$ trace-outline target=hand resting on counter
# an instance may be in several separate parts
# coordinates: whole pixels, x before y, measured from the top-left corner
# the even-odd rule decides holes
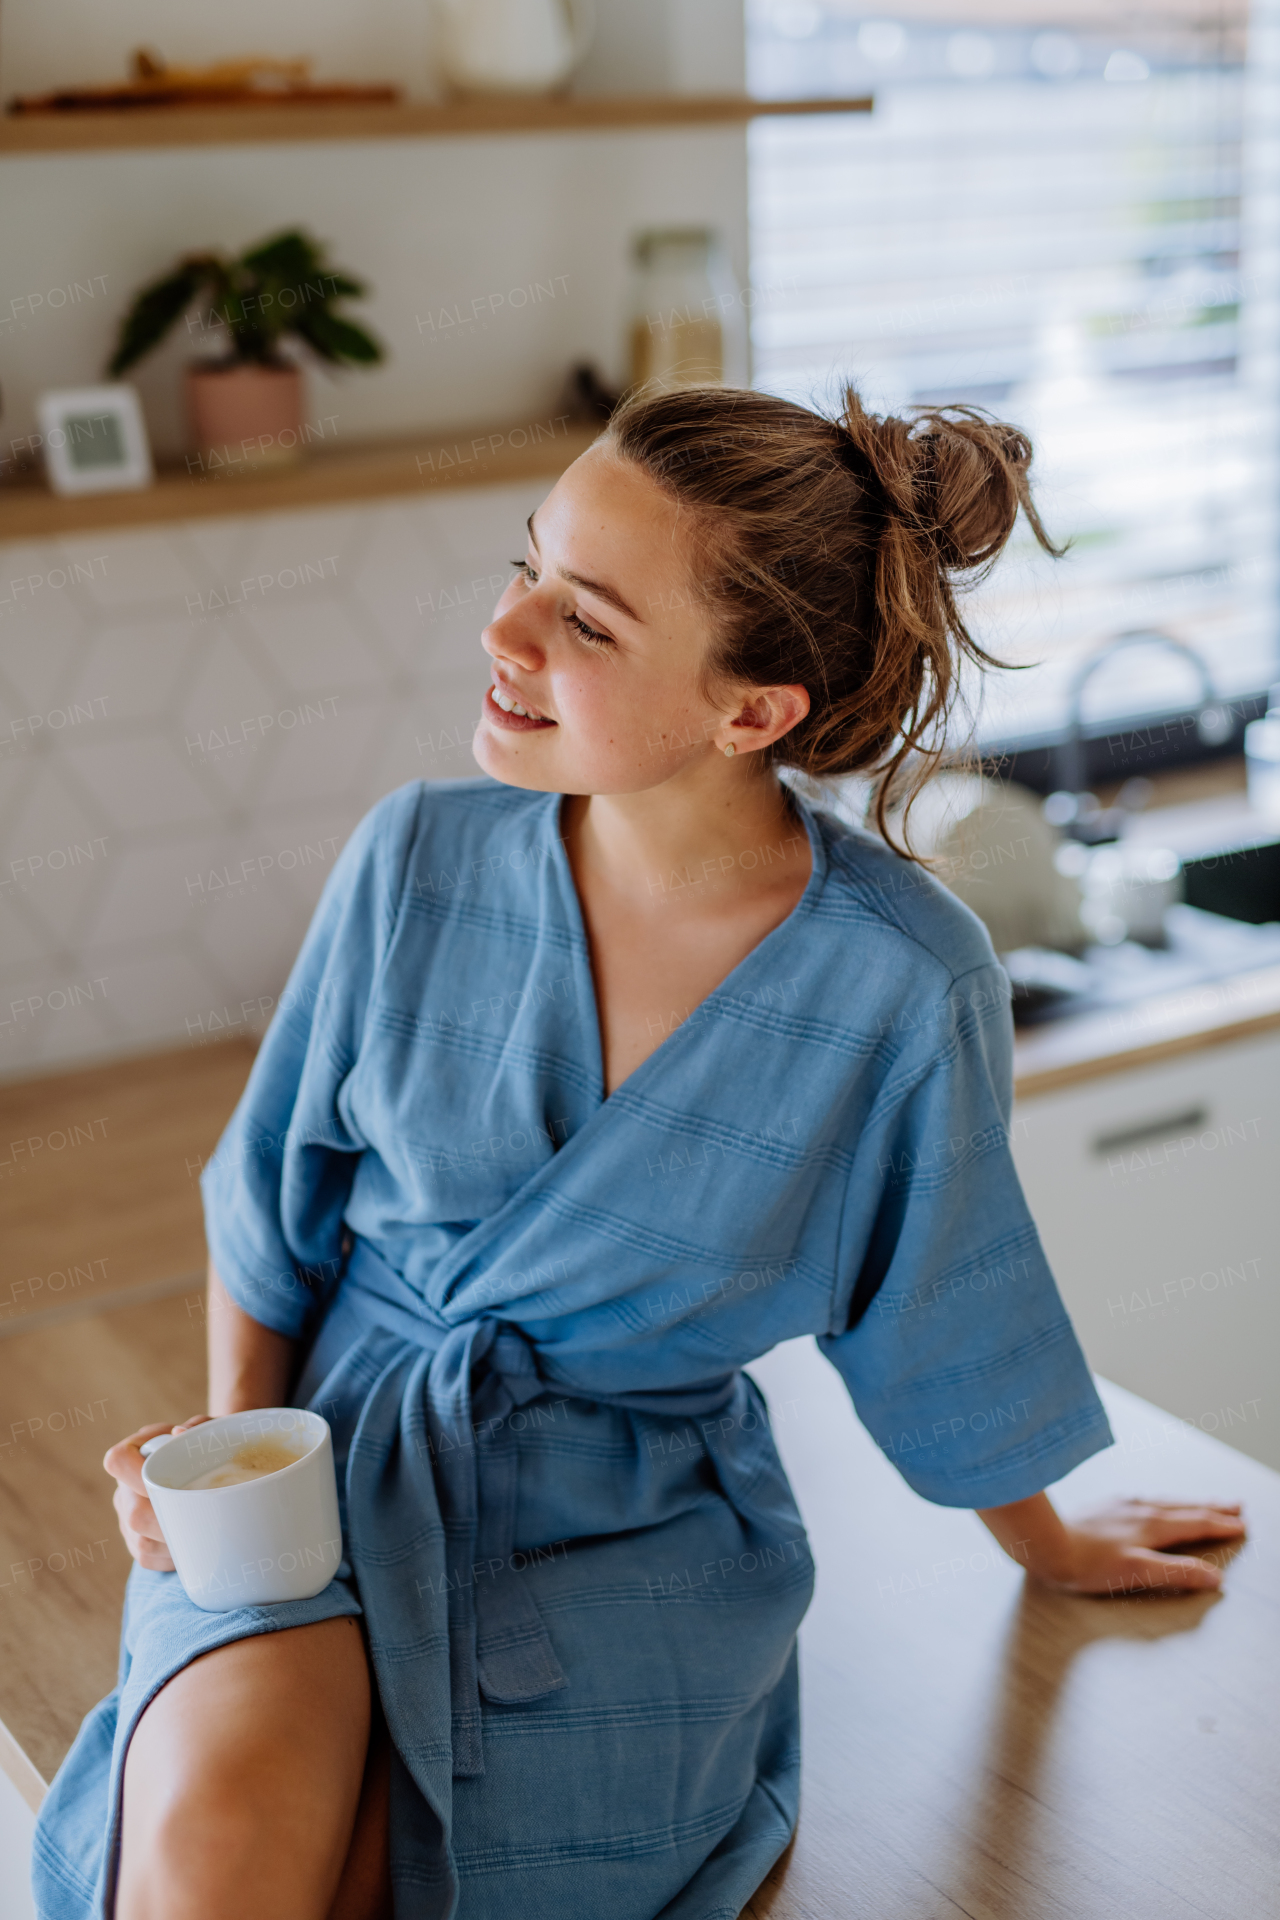
[[[1217,1566],[1193,1554],[1168,1550],[1211,1542],[1239,1541],[1246,1534],[1240,1504],[1206,1504],[1120,1499],[1074,1521],[1063,1521],[1043,1491],[1025,1500],[979,1512],[981,1519],[1007,1553],[1037,1581],[1064,1592],[1117,1597],[1143,1591],[1187,1591],[1219,1588],[1222,1577]]]

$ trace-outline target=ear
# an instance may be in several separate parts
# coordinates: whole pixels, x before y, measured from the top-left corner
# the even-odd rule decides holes
[[[731,744],[738,753],[757,751],[770,745],[800,723],[809,713],[810,700],[806,689],[798,684],[777,687],[753,689],[734,718],[723,723],[714,735],[714,744],[722,751]]]

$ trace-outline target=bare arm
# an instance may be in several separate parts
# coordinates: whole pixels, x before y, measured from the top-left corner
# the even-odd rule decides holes
[[[142,1481],[142,1443],[156,1434],[182,1430],[216,1415],[283,1404],[290,1385],[296,1358],[296,1342],[254,1321],[232,1299],[210,1262],[208,1276],[208,1413],[196,1415],[175,1427],[168,1423],[149,1424],[112,1447],[104,1457],[104,1469],[118,1481],[114,1498],[120,1529],[131,1554],[146,1569],[173,1572],[173,1563]]]
[[[1149,1589],[1182,1590],[1219,1588],[1222,1574],[1211,1562],[1189,1554],[1174,1554],[1162,1549],[1188,1544],[1241,1538],[1245,1531],[1239,1504],[1225,1505],[1120,1500],[1073,1523],[1063,1522],[1044,1491],[1025,1499],[978,1513],[1001,1547],[1039,1582],[1071,1592],[1114,1595]]]
[[[208,1409],[213,1416],[261,1407],[281,1406],[285,1400],[293,1374],[298,1343],[254,1320],[234,1302],[210,1261],[208,1272],[207,1324],[208,1328]]]

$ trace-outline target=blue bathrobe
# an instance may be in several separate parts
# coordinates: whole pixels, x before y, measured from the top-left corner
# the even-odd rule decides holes
[[[560,797],[474,782],[402,788],[372,810],[338,860],[242,1099],[203,1178],[209,1249],[227,1289],[253,1318],[304,1343],[296,1398],[330,1420],[342,1489],[345,1561],[317,1599],[208,1615],[189,1603],[174,1575],[132,1572],[117,1690],[89,1715],[42,1809],[36,1836],[36,1898],[45,1920],[110,1914],[124,1751],[146,1702],[195,1655],[238,1638],[342,1614],[362,1614],[393,1746],[392,1864],[398,1920],[734,1920],[786,1845],[799,1805],[796,1631],[811,1593],[812,1561],[759,1391],[742,1368],[785,1338],[815,1334],[876,1441],[920,1495],[949,1506],[989,1507],[1032,1495],[1110,1441],[1107,1423],[1039,1245],[1010,1160],[1011,1034],[1007,985],[979,921],[931,879],[868,837],[798,805],[814,868],[799,905],[698,1008],[654,1008],[658,1048],[607,1100],[588,944],[560,832]],[[696,873],[654,875],[675,916]],[[736,855],[744,871],[782,859],[781,840]]]

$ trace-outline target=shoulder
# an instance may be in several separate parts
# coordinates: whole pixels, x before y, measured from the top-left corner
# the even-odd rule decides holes
[[[896,963],[917,974],[951,981],[981,968],[999,966],[987,931],[979,917],[926,869],[900,856],[870,832],[847,825],[826,812],[815,815],[828,860],[827,911],[833,918],[856,921],[893,952]]]
[[[558,795],[515,788],[483,777],[445,782],[413,781],[384,796],[360,821],[343,852],[349,869],[375,870],[386,892],[396,899],[415,883],[429,885],[434,873],[506,863],[518,867],[526,855],[532,864],[553,843],[558,830]]]

